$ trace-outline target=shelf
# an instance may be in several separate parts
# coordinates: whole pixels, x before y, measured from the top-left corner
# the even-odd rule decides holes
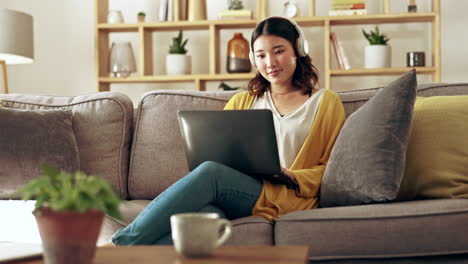
[[[166,22],[149,22],[139,23],[117,24],[98,24],[97,27],[100,31],[109,32],[137,32],[141,26],[144,30],[154,31],[194,30],[199,30],[208,29],[211,25],[221,29],[226,29],[253,28],[258,21],[256,20],[204,20],[202,21],[188,21]],[[436,16],[436,13],[399,13],[397,14],[382,14],[364,15],[342,16],[336,16],[330,17],[326,16],[318,17],[300,17],[293,19],[301,26],[323,26],[327,20],[332,25],[344,25],[367,24],[392,23],[416,23],[433,22]]]
[[[395,23],[418,23],[433,22],[436,17],[435,13],[430,12],[428,13],[407,13],[385,14],[359,15],[351,16],[335,16],[324,18],[329,20],[331,25],[353,25],[360,24],[358,25],[367,24]]]
[[[314,26],[324,26],[327,17],[324,17],[315,16],[311,17],[300,17],[294,18],[294,22],[295,20],[301,27]]]
[[[377,75],[399,75],[410,71],[413,67],[396,67],[394,68],[382,68],[368,69],[362,68],[346,70],[331,70],[330,72],[331,76],[354,76]],[[417,73],[428,74],[432,74],[436,72],[436,67],[415,67]]]
[[[202,74],[180,75],[164,75],[142,76],[135,76],[123,78],[109,77],[99,77],[99,83],[138,83],[161,82],[191,82],[199,80],[202,81],[222,81],[227,80],[231,81],[236,80],[249,80],[256,75],[252,73],[244,73],[240,74]],[[397,75],[405,73],[414,68],[411,67],[400,67],[396,68],[357,69],[343,70],[331,70],[331,76],[353,76],[376,75]],[[432,74],[436,71],[435,67],[414,67],[418,73]]]
[[[167,31],[190,30],[207,30],[210,26],[214,26],[220,29],[229,29],[248,28],[252,28],[256,25],[257,21],[255,20],[205,20],[201,21],[189,21],[167,22],[151,22],[139,23],[117,24],[98,24],[97,27],[100,31],[105,32],[138,32],[140,27],[146,30],[153,31]]]
[[[246,81],[254,77],[255,73],[236,74],[222,73],[222,47],[226,44],[221,30],[227,29],[252,30],[260,20],[269,16],[269,5],[275,1],[261,0],[256,0],[256,6],[255,19],[229,20],[212,20],[192,21],[180,20],[180,14],[174,13],[174,21],[153,21],[138,23],[106,24],[110,0],[95,0],[95,50],[96,78],[99,91],[109,91],[112,83],[165,83],[172,82],[193,83],[194,89],[202,91],[206,90],[206,83],[212,81],[230,81],[235,80]],[[431,0],[432,8],[430,12],[404,13],[391,13],[390,0],[383,0],[383,9],[381,14],[375,14],[344,16],[316,16],[316,6],[317,0],[307,0],[308,10],[305,15],[293,19],[302,27],[317,27],[323,31],[323,35],[313,41],[323,41],[323,51],[314,51],[323,54],[324,73],[321,77],[324,88],[332,89],[332,79],[341,76],[370,76],[399,75],[411,70],[411,67],[398,67],[375,69],[356,69],[344,70],[332,69],[333,54],[330,39],[330,34],[336,27],[348,25],[352,26],[386,24],[419,23],[427,23],[431,25],[431,37],[427,37],[431,44],[431,51],[427,51],[431,57],[431,67],[416,67],[417,74],[432,74],[432,82],[441,82],[441,31],[440,0]],[[182,75],[154,75],[155,54],[161,52],[158,46],[160,40],[153,37],[153,33],[186,30],[203,31],[208,33],[207,45],[208,51],[202,62],[208,64],[208,69],[204,74]],[[108,58],[112,33],[133,32],[138,39],[138,58],[137,65],[138,73],[128,78],[118,78],[110,77],[108,71]]]
[[[252,73],[245,73],[239,74],[202,74],[180,75],[164,75],[142,76],[128,77],[124,78],[106,77],[100,77],[99,80],[100,83],[138,83],[161,82],[184,82],[205,81],[222,81],[227,80],[231,81],[236,80],[247,80],[253,78],[255,75]]]

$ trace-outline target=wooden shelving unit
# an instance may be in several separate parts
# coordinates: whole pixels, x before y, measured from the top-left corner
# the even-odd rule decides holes
[[[225,74],[220,72],[220,31],[226,29],[252,29],[261,20],[268,16],[268,0],[257,0],[256,19],[248,20],[215,20],[193,21],[181,21],[177,16],[173,22],[157,22],[114,24],[106,24],[108,10],[110,0],[95,0],[95,54],[96,72],[98,91],[109,91],[111,83],[140,83],[163,82],[193,82],[196,90],[204,91],[206,82],[211,81],[246,80],[252,78],[254,74]],[[441,82],[441,49],[440,44],[441,40],[440,25],[440,0],[432,0],[432,12],[406,13],[390,13],[390,0],[384,0],[384,14],[379,14],[352,16],[315,16],[315,0],[308,0],[308,16],[294,18],[301,27],[323,27],[324,35],[325,75],[322,81],[327,89],[331,89],[331,78],[335,76],[360,76],[397,75],[409,71],[406,67],[374,69],[361,69],[339,70],[331,68],[331,52],[329,35],[332,27],[347,25],[357,25],[395,23],[432,23],[432,65],[425,67],[417,67],[416,71],[420,74],[431,74],[433,82]],[[196,74],[175,76],[161,75],[154,75],[153,68],[153,62],[148,58],[153,58],[153,46],[152,33],[160,31],[177,31],[180,30],[205,30],[209,32],[209,72],[205,74]],[[109,51],[109,34],[120,32],[133,32],[138,34],[139,42],[140,59],[137,63],[138,77],[118,78],[109,77],[107,66],[107,55]]]

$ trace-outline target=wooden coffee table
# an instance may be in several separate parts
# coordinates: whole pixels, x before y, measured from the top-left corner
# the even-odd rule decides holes
[[[177,255],[173,246],[118,246],[116,247],[102,247],[97,249],[94,264],[155,264],[251,264],[273,264],[277,263],[288,264],[302,264],[307,263],[308,251],[308,247],[296,246],[226,246],[217,248],[211,257],[198,259],[189,259]],[[12,263],[31,264],[40,264],[44,263],[41,258],[34,260],[28,260]]]

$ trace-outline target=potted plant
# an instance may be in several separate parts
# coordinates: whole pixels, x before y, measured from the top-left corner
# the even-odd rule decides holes
[[[191,57],[188,55],[186,55],[187,51],[184,46],[188,43],[188,39],[183,40],[183,34],[180,30],[178,36],[173,38],[173,42],[169,49],[169,53],[166,58],[166,70],[167,74],[173,75],[182,74],[191,74]]]
[[[45,263],[54,264],[66,263],[71,264],[92,264],[95,253],[97,239],[102,225],[104,213],[117,219],[122,219],[119,209],[120,200],[114,193],[110,184],[100,177],[87,175],[82,172],[70,173],[44,165],[42,169],[42,175],[34,179],[15,193],[25,200],[36,199],[34,213],[43,245]]]
[[[240,0],[228,0],[228,9],[231,10],[240,10],[244,8],[243,5],[242,1]]]
[[[391,66],[391,47],[387,45],[389,38],[384,34],[380,33],[378,26],[375,26],[375,30],[368,33],[363,29],[362,30],[363,34],[368,41],[370,45],[365,48],[365,68],[383,68]]]
[[[138,22],[141,23],[145,21],[145,16],[146,16],[145,12],[139,12],[137,15]]]

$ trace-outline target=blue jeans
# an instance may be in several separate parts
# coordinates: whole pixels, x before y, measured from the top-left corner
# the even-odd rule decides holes
[[[209,161],[201,164],[197,168],[168,188],[151,202],[136,218],[132,223],[116,232],[112,238],[112,242],[117,245],[140,245],[163,244],[172,244],[170,224],[170,216],[177,213],[196,212],[218,212],[220,216],[228,219],[232,219],[249,216],[262,190],[262,181],[221,164]]]

